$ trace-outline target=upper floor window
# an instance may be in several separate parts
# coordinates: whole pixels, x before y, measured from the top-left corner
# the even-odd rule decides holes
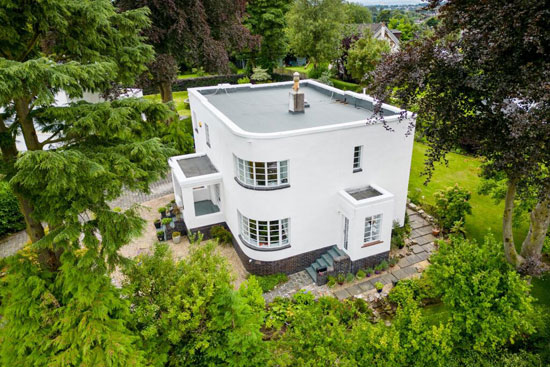
[[[249,245],[263,249],[274,248],[289,245],[289,218],[268,221],[251,219],[238,212],[240,229],[240,234],[243,240]]]
[[[211,147],[210,143],[210,139],[209,128],[208,124],[205,123],[204,126],[205,124],[205,130],[206,144],[209,146],[207,147]]]
[[[382,218],[382,214],[377,214],[379,215],[372,216],[365,218],[364,239],[365,244],[376,241],[380,240]]]
[[[361,171],[362,151],[363,146],[356,146],[354,147],[353,164],[353,168],[354,172]]]
[[[236,177],[239,182],[243,184],[254,188],[259,187],[274,187],[288,185],[288,161],[256,162],[248,161],[235,157],[235,165]]]

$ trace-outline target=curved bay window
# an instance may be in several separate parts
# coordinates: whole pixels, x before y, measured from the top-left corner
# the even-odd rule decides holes
[[[281,247],[289,245],[289,218],[267,221],[251,219],[238,212],[239,219],[240,233],[241,237],[249,246],[261,249],[268,249]]]
[[[248,161],[235,157],[235,172],[237,181],[246,186],[253,188],[265,188],[288,187],[288,160],[267,162],[256,162]]]

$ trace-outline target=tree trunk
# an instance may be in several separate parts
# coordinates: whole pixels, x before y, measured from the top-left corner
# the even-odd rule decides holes
[[[29,115],[30,113],[29,102],[30,104],[30,99],[24,98],[20,98],[15,100],[14,99],[17,119],[21,127],[27,149],[28,151],[40,150],[42,149],[32,119]]]
[[[163,103],[173,102],[172,87],[171,83],[167,82],[161,82],[159,83],[159,87],[161,98]]]
[[[523,243],[522,242],[521,256],[525,258],[532,257],[538,257],[542,254],[542,249],[550,223],[550,197],[546,198],[546,199],[539,201],[530,214],[530,226],[529,231]]]
[[[516,180],[512,179],[508,181],[508,187],[505,200],[505,206],[503,218],[503,233],[504,251],[508,262],[515,266],[517,268],[523,263],[524,259],[517,252],[515,246],[513,234],[513,215],[514,203],[517,187]]]

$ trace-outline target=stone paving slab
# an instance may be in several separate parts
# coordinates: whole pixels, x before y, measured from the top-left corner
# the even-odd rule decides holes
[[[428,223],[426,223],[426,225],[415,229],[415,232],[419,233],[421,237],[422,236],[427,235],[432,233],[432,226]]]
[[[412,250],[414,254],[418,254],[422,252],[425,252],[425,249],[419,245],[415,245],[411,247],[411,251]]]
[[[373,284],[368,280],[363,282],[358,284],[358,285],[362,290],[363,292],[367,292],[375,288]]]
[[[428,234],[418,238],[415,238],[415,240],[418,244],[422,245],[433,242],[437,239],[431,234]]]
[[[355,296],[363,292],[363,290],[357,284],[347,288],[346,289],[346,290],[351,296]]]
[[[334,293],[335,296],[340,300],[342,300],[351,297],[350,293],[345,289],[342,289],[335,292]]]
[[[426,252],[422,252],[416,255],[423,261],[429,258],[430,257],[430,253]]]
[[[401,280],[407,277],[408,276],[406,272],[403,270],[404,268],[395,270],[392,272],[393,274],[397,279],[397,280]]]
[[[422,261],[422,259],[415,254],[411,254],[413,255],[408,256],[409,264],[412,265]]]
[[[424,245],[422,245],[422,249],[423,247],[425,251],[430,253],[434,251],[435,249],[435,245],[432,243],[428,243]]]

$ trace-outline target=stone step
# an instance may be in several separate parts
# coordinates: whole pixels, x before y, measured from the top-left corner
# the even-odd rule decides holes
[[[335,259],[340,256],[337,251],[332,248],[327,252],[333,259]]]
[[[313,266],[310,266],[306,268],[306,272],[307,272],[314,282],[316,282],[316,276],[317,278],[316,271],[311,267]]]
[[[346,253],[342,250],[336,246],[333,246],[332,250],[333,249],[341,256],[346,256]]]
[[[330,255],[326,254],[324,254],[321,257],[331,268],[333,264],[333,259]]]
[[[317,259],[316,261],[320,266],[321,267],[328,268],[329,266],[329,264],[322,258]]]

